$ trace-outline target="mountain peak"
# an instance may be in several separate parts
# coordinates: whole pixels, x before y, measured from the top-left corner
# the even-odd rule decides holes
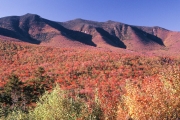
[[[85,20],[81,18],[77,18],[73,20],[79,21],[83,21]]]
[[[21,16],[36,16],[41,17],[39,15],[30,13],[28,13]]]
[[[25,20],[36,21],[40,21],[40,17],[41,18],[39,15],[35,14],[27,13],[27,14],[20,16],[21,21],[27,21]]]
[[[115,23],[115,21],[109,20],[105,22],[109,23]]]

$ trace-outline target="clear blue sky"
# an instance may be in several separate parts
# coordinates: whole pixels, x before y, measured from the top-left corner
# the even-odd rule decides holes
[[[22,15],[28,13],[38,14],[42,17],[55,21],[63,22],[64,21],[71,20],[76,18],[80,18],[85,19],[97,21],[102,21],[112,20],[134,25],[149,26],[158,26],[163,27],[167,29],[176,31],[180,31],[180,0],[0,0],[0,17],[15,15]]]

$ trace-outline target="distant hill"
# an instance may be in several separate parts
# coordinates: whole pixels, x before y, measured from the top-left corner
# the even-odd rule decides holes
[[[180,51],[179,47],[180,45],[180,32],[176,32],[172,31],[159,27],[155,27],[135,26],[113,21],[101,22],[97,22],[88,20],[78,19],[72,20],[65,22],[56,22],[49,20],[43,18],[37,15],[33,14],[26,14],[22,16],[12,16],[0,18],[0,40],[10,40],[26,42],[34,44],[51,46],[60,47],[89,47],[87,46],[102,48],[115,49],[119,48],[131,50],[136,51],[150,51],[155,50],[176,51],[174,52]]]

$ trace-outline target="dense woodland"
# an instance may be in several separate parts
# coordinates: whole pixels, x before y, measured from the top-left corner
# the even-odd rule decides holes
[[[180,117],[180,60],[178,56],[176,57],[152,56],[108,51],[92,49],[64,48],[53,48],[49,47],[2,41],[0,43],[0,108],[0,115],[1,119],[18,119],[26,120],[30,119],[41,120],[46,120],[50,119],[55,120],[118,120],[123,120],[127,119],[131,120],[145,120],[149,119],[158,120],[175,120]]]

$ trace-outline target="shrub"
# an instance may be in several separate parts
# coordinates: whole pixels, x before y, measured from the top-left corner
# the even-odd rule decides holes
[[[167,87],[167,85],[168,79],[162,81],[163,78],[161,76],[161,81],[159,78],[155,77],[148,78],[146,78],[143,82],[135,83],[128,81],[125,88],[126,92],[122,97],[119,105],[118,114],[117,120],[122,119],[144,120],[150,119],[157,120],[171,119],[174,120],[178,118],[179,118],[180,108],[180,99],[179,95],[178,91],[180,90],[175,90],[175,86],[173,90],[172,91],[173,86],[169,82]],[[171,83],[177,82],[177,78],[172,80],[173,82]]]
[[[80,102],[76,102],[72,100],[71,101],[65,98],[65,92],[58,87],[60,86],[56,86],[52,92],[51,93],[47,92],[42,96],[37,104],[36,108],[32,111],[30,113],[30,117],[35,119],[37,120],[41,119],[45,119],[58,120],[56,119],[63,120],[72,120],[81,116],[83,115],[81,113],[85,106],[81,103]]]
[[[51,119],[52,120],[78,120],[76,119],[83,120],[90,120],[88,119],[95,120],[100,120],[100,118],[102,115],[102,113],[100,107],[96,104],[95,103],[91,111],[88,106],[83,99],[82,99],[78,97],[74,98],[65,96],[69,93],[64,90],[60,89],[61,88],[57,85],[53,90],[51,93],[47,92],[42,96],[37,104],[36,108],[34,110],[30,111],[29,116],[30,120],[32,118],[36,120],[44,119],[45,120]]]

